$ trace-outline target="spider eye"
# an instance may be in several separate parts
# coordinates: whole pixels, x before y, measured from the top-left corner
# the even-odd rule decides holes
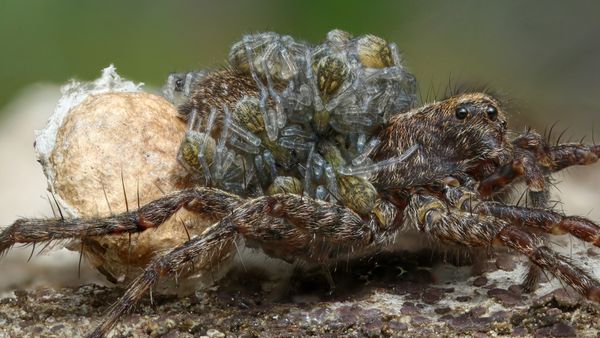
[[[179,80],[176,80],[175,85],[175,90],[178,91],[183,91],[184,83],[185,82],[181,79],[177,79]]]
[[[455,115],[457,119],[462,120],[466,118],[468,114],[468,110],[464,107],[457,107],[455,111]]]
[[[498,114],[497,108],[493,106],[488,106],[486,110],[487,116],[488,114],[489,119],[494,120],[495,120]]]

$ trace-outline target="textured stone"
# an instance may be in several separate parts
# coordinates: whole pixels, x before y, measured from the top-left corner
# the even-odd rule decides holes
[[[480,276],[473,281],[473,285],[479,287],[486,285],[488,281],[486,277],[484,276]]]
[[[576,332],[574,328],[570,325],[564,321],[554,324],[550,332],[550,334],[554,337],[572,337],[576,336]]]
[[[434,288],[428,288],[423,292],[422,297],[423,302],[427,303],[428,304],[434,304],[440,301],[444,296],[444,292],[442,289]]]
[[[505,306],[510,307],[523,303],[520,295],[505,289],[495,288],[488,291],[488,295],[492,297]]]

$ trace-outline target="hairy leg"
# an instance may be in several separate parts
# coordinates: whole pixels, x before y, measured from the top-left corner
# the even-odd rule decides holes
[[[515,159],[510,163],[498,168],[496,172],[480,182],[478,189],[481,196],[488,197],[514,181],[523,178],[528,188],[529,205],[535,208],[547,209],[550,194],[551,174],[574,165],[589,165],[597,162],[600,155],[600,147],[580,144],[563,144],[550,147],[543,138],[535,132],[529,131],[514,140],[513,144],[515,148]],[[557,233],[568,232],[584,240],[598,245],[598,227],[588,220],[576,217],[569,217],[560,220],[560,225],[556,224],[560,215],[556,214],[541,216],[540,224],[543,228],[551,225],[552,229],[545,229],[546,232]],[[493,207],[489,214],[499,213],[512,215],[513,221],[515,217],[534,219],[540,212],[523,212],[516,207],[511,208]],[[532,291],[541,276],[540,269],[533,264],[528,272],[523,285],[527,291]]]
[[[583,217],[575,216],[566,216],[550,210],[528,208],[516,206],[505,205],[495,202],[482,202],[474,209],[476,213],[491,215],[517,225],[523,225],[538,229],[550,234],[559,235],[568,233],[584,241],[600,247],[600,226],[589,220]]]
[[[540,135],[532,131],[528,131],[514,140],[513,145],[515,149],[515,157],[512,162],[500,167],[491,175],[480,182],[478,189],[482,197],[490,196],[518,178],[524,177],[527,184],[534,196],[539,195],[547,189],[546,175],[576,165],[589,165],[597,162],[600,155],[600,146],[594,145],[572,144],[562,144],[554,146],[549,146]]]
[[[600,246],[600,226],[593,222],[585,218],[576,216],[566,216],[556,212],[543,208],[529,208],[517,206],[507,205],[497,202],[480,200],[476,193],[467,190],[463,187],[451,188],[446,189],[445,200],[456,208],[476,214],[493,216],[517,226],[525,226],[540,230],[545,233],[557,235],[568,233],[584,241]],[[533,291],[537,285],[538,281],[541,276],[542,270],[537,266],[532,264],[529,269],[523,283],[524,289],[529,292]]]
[[[36,243],[61,239],[82,238],[93,236],[141,232],[149,228],[158,227],[182,207],[193,212],[211,215],[218,219],[226,215],[242,202],[240,197],[217,189],[200,187],[174,192],[149,203],[136,210],[108,217],[68,219],[64,218],[50,219],[33,219],[25,218],[17,220],[0,233],[0,255],[17,243]]]
[[[448,187],[445,192],[445,201],[460,210],[482,215],[488,215],[505,221],[517,226],[525,226],[541,230],[546,233],[555,235],[570,234],[584,241],[600,247],[600,226],[590,220],[583,217],[575,216],[566,216],[554,211],[541,208],[530,208],[504,204],[499,202],[489,201],[483,201],[473,192],[467,190],[463,187]]]
[[[206,230],[202,235],[192,239],[151,263],[140,276],[135,279],[122,297],[114,304],[109,309],[100,325],[91,333],[89,337],[104,337],[111,329],[122,315],[128,312],[153,285],[157,282],[159,278],[169,274],[175,274],[190,266],[187,264],[193,261],[197,268],[209,269],[227,258],[232,253],[235,239],[233,226],[229,223],[220,222]]]
[[[232,253],[238,239],[244,238],[245,245],[262,248],[268,255],[290,261],[302,260],[310,263],[324,265],[342,255],[347,255],[374,245],[376,236],[373,229],[351,210],[337,205],[290,194],[280,194],[271,196],[264,196],[247,201],[240,205],[201,235],[192,239],[151,263],[145,270],[131,285],[125,294],[113,305],[91,337],[101,337],[107,334],[120,317],[125,313],[162,277],[178,273],[193,261],[196,268],[209,270]]]
[[[577,216],[566,216],[543,207],[539,208],[531,208],[509,205],[497,202],[480,200],[476,193],[466,190],[463,187],[451,188],[446,189],[445,196],[446,201],[455,207],[461,210],[476,214],[493,216],[516,226],[524,226],[540,230],[545,233],[554,235],[569,234],[596,246],[600,246],[600,226],[588,219]],[[534,290],[541,275],[541,270],[535,265],[531,265],[523,282],[524,289],[529,292]]]
[[[533,234],[529,233],[524,229],[492,216],[481,215],[460,210],[433,196],[421,195],[414,195],[406,212],[409,220],[414,221],[420,231],[426,232],[439,239],[474,247],[501,245],[509,248],[528,257],[531,262],[541,269],[547,271],[591,300],[600,302],[600,283],[583,270],[573,264],[565,257],[546,247],[541,239]]]

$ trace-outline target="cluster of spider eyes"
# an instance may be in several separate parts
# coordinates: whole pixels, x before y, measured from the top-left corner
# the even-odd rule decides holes
[[[463,106],[460,106],[455,109],[455,115],[457,119],[462,120],[463,120],[468,117],[470,112],[467,108]],[[493,121],[495,120],[498,114],[498,112],[497,108],[491,105],[490,105],[486,107],[485,112],[488,118]]]
[[[374,35],[353,36],[347,32],[333,29],[322,44],[314,46],[271,32],[247,35],[231,47],[228,60],[234,69],[252,78],[259,92],[257,97],[245,96],[233,107],[211,107],[209,116],[201,118],[202,123],[195,123],[195,112],[191,114],[190,128],[181,145],[179,159],[189,170],[198,174],[205,182],[242,195],[255,194],[286,192],[304,194],[318,199],[343,201],[352,199],[348,195],[357,191],[346,191],[351,186],[364,192],[374,190],[366,178],[374,172],[402,160],[415,149],[400,157],[373,164],[368,155],[379,143],[375,133],[393,114],[407,111],[414,106],[416,99],[416,83],[414,77],[403,67],[396,45]],[[163,94],[174,103],[181,103],[192,95],[194,87],[209,74],[205,71],[170,75]],[[369,206],[356,206],[361,209]]]

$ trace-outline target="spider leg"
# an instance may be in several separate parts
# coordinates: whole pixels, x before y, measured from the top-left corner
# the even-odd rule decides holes
[[[569,144],[562,144],[560,145],[550,147],[548,154],[552,161],[551,170],[554,172],[559,171],[570,166],[577,165],[589,165],[597,162],[600,156],[600,146],[595,145]]]
[[[568,233],[582,240],[590,243],[600,248],[600,227],[593,222],[585,218],[576,216],[566,216],[559,213],[544,209],[537,209],[506,205],[495,202],[483,202],[475,208],[476,212],[483,214],[492,215],[498,218],[511,222],[511,224],[528,226],[551,234],[558,235]],[[528,271],[523,283],[525,291],[530,292],[534,290],[541,276],[540,269],[532,265]]]
[[[509,205],[492,201],[482,201],[472,192],[466,190],[462,187],[448,187],[445,192],[445,199],[452,205],[461,210],[482,215],[488,215],[511,223],[518,226],[521,225],[541,230],[546,233],[555,235],[570,234],[584,241],[600,247],[600,226],[590,220],[583,217],[575,216],[566,216],[550,210],[539,208],[531,208]]]
[[[576,266],[565,257],[555,252],[544,245],[542,240],[534,235],[516,226],[507,226],[500,231],[496,238],[497,241],[506,246],[527,256],[531,261],[542,269],[551,273],[583,295],[587,298],[600,303],[600,283],[588,274],[582,269]]]
[[[516,225],[520,224],[541,230],[547,233],[557,235],[570,234],[584,241],[600,247],[600,226],[589,220],[583,217],[575,216],[566,216],[556,212],[549,210],[528,208],[517,206],[504,205],[500,203],[487,201],[480,204],[473,210],[481,214],[491,215],[509,222]]]
[[[407,209],[408,218],[417,224],[418,229],[440,239],[473,247],[482,246],[501,245],[507,247],[528,257],[530,261],[541,269],[547,271],[564,282],[589,299],[600,302],[600,283],[583,270],[573,264],[565,257],[546,247],[541,239],[533,234],[529,233],[524,229],[492,216],[483,215],[462,211],[445,203],[436,197],[425,195],[414,195]]]
[[[243,238],[247,246],[262,248],[268,255],[289,261],[300,260],[321,265],[338,257],[372,245],[375,237],[372,229],[361,217],[351,210],[338,205],[290,194],[280,194],[271,196],[264,196],[246,201],[201,234],[154,261],[145,270],[131,285],[124,295],[111,307],[101,323],[90,337],[101,337],[106,335],[119,318],[131,308],[159,278],[176,273],[193,261],[196,269],[210,269],[230,255],[235,248],[238,238]]]
[[[201,187],[174,192],[149,203],[136,210],[107,217],[85,218],[75,218],[35,219],[25,218],[19,219],[0,232],[0,255],[17,243],[36,243],[62,239],[81,238],[93,236],[140,232],[149,228],[158,227],[182,207],[194,212],[208,214],[219,218],[229,213],[237,205],[241,203],[241,198],[217,189]]]
[[[524,175],[525,171],[522,159],[516,159],[507,164],[504,165],[497,168],[494,173],[480,181],[478,187],[478,192],[483,196],[491,196],[495,192],[501,190],[501,189]]]
[[[562,170],[568,167],[576,165],[589,165],[597,162],[600,156],[600,146],[596,145],[570,144],[561,144],[554,146],[548,145],[538,133],[528,132],[513,141],[515,149],[515,159],[511,162],[500,167],[491,175],[480,182],[478,190],[482,196],[489,196],[520,177],[524,177],[530,190],[535,193],[541,193],[545,191],[545,175]]]
[[[148,266],[140,276],[135,279],[122,297],[110,307],[99,326],[91,333],[89,337],[104,337],[111,329],[122,315],[130,310],[151,287],[157,282],[159,278],[168,274],[174,274],[185,268],[189,268],[188,263],[194,259],[197,268],[208,268],[227,258],[234,248],[234,230],[231,223],[219,222],[206,230],[203,234],[190,240],[176,248],[164,256],[160,257]]]
[[[489,215],[508,222],[516,226],[525,226],[540,230],[546,233],[557,235],[568,233],[584,241],[591,243],[596,246],[600,246],[600,226],[593,222],[585,218],[576,216],[566,216],[550,210],[542,208],[530,208],[508,205],[502,203],[490,201],[482,201],[471,191],[465,191],[463,187],[448,188],[445,193],[446,200],[455,207],[462,210],[483,215]],[[540,277],[542,272],[538,266],[532,264],[529,269],[525,277],[523,284],[525,291],[530,292],[534,290]]]

